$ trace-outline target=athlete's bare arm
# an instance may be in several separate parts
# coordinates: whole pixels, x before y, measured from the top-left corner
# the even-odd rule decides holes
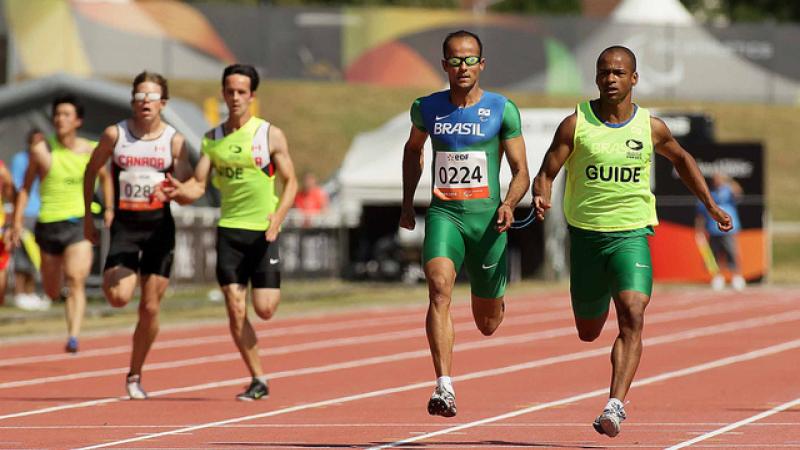
[[[714,219],[718,224],[718,228],[722,231],[730,231],[732,227],[731,217],[719,207],[713,199],[703,176],[698,167],[694,158],[677,142],[664,122],[660,119],[651,116],[652,141],[655,152],[670,160],[687,188],[701,201]]]
[[[424,164],[424,145],[429,133],[420,130],[415,126],[412,125],[409,137],[404,147],[403,160],[402,166],[403,172],[403,192],[402,207],[399,226],[411,230],[415,229],[415,214],[413,206],[414,195],[422,173]]]
[[[577,114],[573,113],[562,121],[557,129],[552,142],[544,158],[541,166],[534,180],[532,190],[535,212],[537,219],[542,221],[546,212],[551,206],[552,183],[572,152],[574,145],[574,137],[577,121]]]
[[[10,173],[8,169],[5,165],[0,165],[0,186],[2,186],[2,199],[9,202],[13,204],[14,202],[15,188],[14,190],[13,180]]]
[[[174,162],[174,174],[177,179],[181,181],[187,181],[192,175],[192,168],[189,160],[188,149],[186,148],[184,135],[176,133],[173,138],[171,143]]]
[[[514,209],[525,194],[530,184],[530,177],[528,169],[526,150],[524,139],[522,135],[502,141],[502,145],[508,161],[511,170],[512,176],[506,196],[498,209],[497,224],[497,231],[504,232],[509,229],[514,219],[513,214]]]
[[[30,190],[37,177],[42,178],[48,169],[51,161],[49,149],[43,135],[38,135],[34,139],[29,151],[29,163],[25,173],[23,184],[17,194],[14,204],[14,209],[12,215],[12,223],[9,229],[9,233],[8,240],[15,246],[19,245],[21,235],[23,227],[24,210],[26,209]]]
[[[266,232],[266,239],[271,242],[277,238],[281,226],[289,210],[293,206],[298,187],[298,183],[293,164],[288,147],[287,139],[281,129],[273,125],[269,127],[269,134],[268,139],[269,145],[270,159],[275,165],[277,173],[282,180],[283,184],[283,189],[278,207],[274,213],[269,217],[270,225]]]
[[[114,200],[113,181],[105,168],[106,163],[113,153],[118,136],[118,128],[113,124],[105,129],[97,146],[94,150],[84,172],[84,182],[83,189],[85,210],[84,223],[84,237],[96,245],[98,241],[98,234],[92,218],[91,206],[95,189],[95,182],[99,173],[106,209],[105,217],[106,225],[110,226],[113,216]]]
[[[212,167],[210,159],[207,155],[202,154],[195,168],[193,173],[188,179],[182,180],[168,172],[166,176],[169,182],[169,186],[157,187],[157,193],[161,192],[170,200],[175,201],[179,204],[184,205],[192,203],[201,197],[205,192],[207,181],[211,171]],[[211,139],[214,135],[213,129],[205,133],[205,137]]]

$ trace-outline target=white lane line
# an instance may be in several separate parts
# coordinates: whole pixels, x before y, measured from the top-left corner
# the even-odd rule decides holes
[[[378,422],[370,423],[317,423],[305,422],[303,423],[282,423],[230,424],[223,427],[229,429],[238,428],[247,429],[270,428],[324,428],[328,427],[341,428],[378,428],[395,427],[412,428],[439,427],[440,424],[431,422],[417,423]],[[66,428],[75,429],[169,429],[194,426],[190,424],[148,424],[126,425],[111,424],[103,425],[80,425],[69,423],[71,424],[51,425],[0,426],[0,430],[58,430]],[[634,428],[661,430],[665,427],[682,428],[693,431],[698,426],[725,426],[726,422],[639,422],[625,424],[625,429]],[[486,428],[549,428],[553,427],[570,428],[576,427],[586,428],[586,421],[581,422],[529,422],[495,423],[486,424]],[[797,422],[757,422],[749,425],[756,427],[776,427],[797,426]],[[462,423],[447,421],[456,426]]]
[[[787,402],[763,412],[730,424],[713,431],[704,434],[672,446],[665,450],[675,450],[688,447],[694,444],[714,437],[773,415],[794,407],[800,405],[800,397],[791,401]]]
[[[423,328],[419,326],[412,329],[389,332],[362,336],[320,340],[259,350],[259,356],[269,356],[298,353],[298,352],[368,344],[424,336],[425,332]],[[59,382],[124,374],[128,373],[129,367],[121,367],[89,371],[14,381],[0,382],[0,389],[6,389]],[[147,364],[146,371],[151,371],[238,360],[242,357],[237,351],[224,354],[183,359]],[[533,324],[569,318],[567,314],[560,312],[555,313],[538,313],[517,317],[508,321],[507,326]],[[471,320],[456,324],[456,331],[470,329],[474,326]]]
[[[281,336],[347,330],[358,327],[362,328],[418,321],[420,312],[425,308],[418,308],[417,312],[398,316],[366,318],[320,324],[280,326],[257,332],[257,337]],[[123,345],[98,349],[83,350],[77,354],[60,353],[23,357],[0,358],[0,367],[67,360],[72,361],[79,359],[130,353],[130,345]],[[158,340],[154,343],[153,350],[168,348],[180,348],[230,341],[229,333],[191,338]],[[719,300],[719,295],[686,293],[677,298],[669,298],[672,307],[695,303]],[[548,304],[540,313],[551,311],[568,311],[554,301],[567,301],[568,297],[560,295],[542,294],[549,295]],[[468,302],[452,309],[453,317],[472,317]],[[540,302],[527,301],[520,303],[525,306],[517,310],[518,312],[540,307]],[[789,301],[784,296],[762,302],[762,305],[780,304]],[[392,308],[379,309],[369,308],[364,313],[392,311]],[[416,307],[397,307],[402,312]]]
[[[424,334],[422,327],[417,327],[407,330],[355,337],[322,340],[260,350],[260,356],[277,355],[312,350],[340,347],[348,345],[360,345],[397,339],[417,337]],[[661,323],[675,320],[728,313],[755,308],[751,301],[743,301],[736,304],[731,302],[723,311],[717,305],[707,305],[689,309],[655,314],[648,318],[648,324]],[[30,379],[9,381],[0,383],[0,389],[5,389],[107,376],[116,376],[127,373],[130,368],[126,366],[114,368],[81,372]],[[238,360],[241,355],[237,352],[147,364],[147,372],[151,371]],[[568,318],[567,312],[548,312],[546,313],[536,313],[510,318],[505,321],[505,327],[523,324],[530,324]],[[456,324],[457,331],[472,327],[472,320]],[[573,327],[561,328],[565,336],[573,333]]]
[[[407,385],[336,398],[317,402],[304,404],[273,411],[218,421],[130,438],[83,447],[78,450],[86,450],[109,447],[173,435],[187,433],[208,428],[216,427],[310,409],[399,393],[412,390],[431,387],[430,380]],[[638,381],[633,385],[640,386],[691,374],[794,349],[800,348],[800,339],[737,355],[720,359],[678,370],[667,372]],[[394,447],[440,435],[454,432],[552,407],[563,405],[589,398],[607,395],[608,387],[596,390],[496,416],[421,435],[384,445],[373,447],[375,449]],[[487,370],[456,378],[460,380],[494,376],[513,371],[509,367]],[[579,352],[589,354],[597,354],[597,351]],[[550,359],[567,357],[571,355],[564,355]],[[527,366],[529,363],[517,365],[517,367]]]
[[[643,345],[657,345],[692,338],[793,321],[800,320],[800,310],[786,313],[726,323],[645,339]],[[349,361],[320,366],[295,369],[266,374],[273,379],[329,372],[336,370],[348,369],[430,356],[428,348],[413,351]],[[454,349],[456,352],[504,345],[525,343],[548,338],[561,336],[575,331],[570,327],[486,340],[482,340],[456,345]],[[0,420],[36,415],[72,409],[88,407],[123,401],[128,397],[113,397],[0,415]],[[608,354],[608,350],[604,348],[547,358],[494,370],[505,370],[510,372]],[[237,378],[214,382],[150,392],[148,396],[153,397],[246,384],[251,378]],[[463,375],[458,379],[471,379],[469,375]]]
[[[392,448],[438,436],[455,432],[523,415],[553,407],[560,406],[595,397],[603,396],[608,394],[608,387],[595,390],[526,408],[448,428],[429,433],[422,434],[409,438],[382,445],[372,447],[368,450]],[[701,372],[780,353],[800,348],[800,338],[791,341],[720,359],[682,369],[667,372],[642,379],[633,383],[631,387],[638,387],[671,379],[685,376]]]
[[[418,322],[424,313],[424,308],[415,307],[411,308],[404,307],[398,309],[403,315],[369,317],[335,322],[336,316],[330,318],[331,322],[325,323],[294,325],[282,325],[257,332],[258,337],[284,336],[350,330],[358,328],[363,329],[398,324]],[[72,361],[79,359],[130,353],[130,344],[82,351],[77,354],[67,354],[63,352],[51,354],[22,357],[0,358],[0,367],[67,360]],[[225,343],[230,341],[230,335],[226,333],[189,338],[167,339],[155,342],[152,350],[156,350],[168,348],[180,348],[219,343]],[[453,307],[452,314],[454,318],[471,318],[472,314],[468,304]],[[568,312],[559,305],[549,305],[537,314],[559,311]],[[533,309],[533,302],[525,302],[522,311]],[[371,308],[364,310],[365,315],[384,311]],[[556,296],[556,300],[566,300],[566,297]],[[404,313],[409,309],[415,309],[414,313]],[[391,307],[384,310],[391,313]]]

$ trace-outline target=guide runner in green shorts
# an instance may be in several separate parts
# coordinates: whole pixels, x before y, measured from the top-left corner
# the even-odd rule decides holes
[[[533,184],[534,208],[538,219],[542,220],[550,205],[552,183],[562,166],[566,165],[567,173],[564,212],[569,226],[571,263],[570,288],[576,326],[581,341],[593,341],[599,336],[608,316],[610,300],[614,300],[620,332],[610,353],[613,367],[609,400],[603,412],[593,423],[595,430],[610,437],[616,436],[625,417],[623,404],[641,358],[644,313],[652,292],[652,270],[647,237],[658,223],[654,196],[650,190],[651,157],[654,151],[670,160],[686,186],[697,196],[723,231],[732,229],[730,216],[717,206],[693,157],[676,142],[664,122],[632,102],[632,89],[638,81],[635,55],[626,47],[614,46],[604,50],[597,59],[596,83],[600,92],[599,99],[580,103],[575,112],[561,122]]]
[[[503,319],[506,278],[506,232],[513,221],[513,210],[524,194],[529,182],[525,148],[518,109],[509,99],[479,88],[479,77],[485,66],[480,39],[472,33],[463,30],[449,34],[444,41],[442,67],[449,77],[450,89],[417,99],[411,107],[412,128],[403,156],[403,199],[400,226],[410,230],[415,228],[414,194],[423,170],[423,147],[429,135],[433,146],[432,176],[433,196],[427,213],[423,253],[424,267],[429,289],[429,307],[426,320],[426,329],[438,383],[428,405],[429,414],[451,417],[456,414],[454,390],[450,379],[454,331],[449,309],[456,275],[463,263],[468,273],[472,292],[472,310],[476,325],[484,335],[492,335]],[[504,200],[500,198],[499,169],[505,153],[513,176]]]

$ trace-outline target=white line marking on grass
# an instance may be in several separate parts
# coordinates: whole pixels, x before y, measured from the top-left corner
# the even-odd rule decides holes
[[[526,408],[452,427],[394,442],[388,444],[371,447],[370,450],[375,450],[387,448],[392,448],[438,436],[455,432],[519,416],[553,407],[560,406],[595,397],[607,395],[609,389],[606,387],[596,390]],[[631,387],[638,387],[675,378],[681,377],[742,362],[773,355],[783,352],[800,348],[800,339],[798,339],[744,353],[716,360],[682,369],[667,372],[654,376],[648,377],[633,383]]]
[[[800,405],[800,397],[791,401],[787,402],[763,412],[730,424],[713,431],[704,434],[687,441],[685,441],[670,447],[665,450],[675,450],[687,447],[697,443],[749,424],[799,405]]]
[[[360,345],[425,335],[422,327],[416,327],[412,329],[363,336],[321,340],[278,347],[263,349],[258,353],[262,356],[267,356],[294,353],[301,351],[340,347],[348,345]],[[22,380],[0,382],[0,389],[5,389],[91,378],[126,374],[130,369],[126,366],[122,367],[81,372]],[[703,316],[754,309],[752,301],[743,301],[738,304],[730,304],[723,311],[717,305],[708,305],[682,310],[655,314],[648,319],[648,323],[660,323],[687,318],[695,318]],[[148,364],[146,370],[151,371],[238,360],[241,356],[237,351],[225,354],[184,359]],[[507,319],[505,326],[546,322],[568,317],[565,312],[547,312],[530,314]],[[458,331],[473,327],[471,319],[455,325]],[[560,328],[561,335],[573,334],[573,326]]]
[[[245,416],[131,438],[84,447],[82,450],[107,447],[141,441],[171,435],[191,432],[202,429],[215,427],[309,409],[398,393],[423,388],[431,388],[431,381],[425,381],[406,385],[310,403],[254,415]],[[800,347],[800,339],[792,341],[682,369],[647,378],[634,383],[635,387],[703,371]],[[607,394],[608,388],[604,387],[590,392],[542,404],[532,407],[434,432],[421,435],[376,448],[387,448],[481,425],[552,407]],[[465,374],[454,378],[459,381],[489,377],[569,361],[608,354],[608,349],[597,349],[552,357],[530,362]],[[699,335],[693,332],[681,332],[658,337],[660,343],[690,339]],[[725,330],[741,330],[743,326],[734,326],[735,322],[726,324]]]

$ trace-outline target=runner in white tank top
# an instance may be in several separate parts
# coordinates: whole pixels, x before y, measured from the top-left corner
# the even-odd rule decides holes
[[[139,309],[139,319],[134,333],[130,370],[126,380],[127,391],[131,399],[146,399],[147,395],[140,385],[142,365],[159,329],[158,314],[162,297],[168,285],[175,243],[175,227],[168,202],[159,200],[155,194],[157,188],[165,179],[167,172],[179,179],[186,179],[192,174],[183,136],[172,127],[161,120],[160,114],[168,99],[167,81],[159,74],[143,72],[134,79],[132,97],[133,114],[132,118],[107,127],[87,167],[84,188],[85,201],[90,202],[90,192],[96,173],[110,158],[114,183],[114,218],[111,227],[111,242],[104,269],[103,289],[108,302],[115,307],[124,307],[131,299],[141,276],[141,303]],[[85,223],[85,237],[97,242],[97,233],[92,221],[87,219]]]

